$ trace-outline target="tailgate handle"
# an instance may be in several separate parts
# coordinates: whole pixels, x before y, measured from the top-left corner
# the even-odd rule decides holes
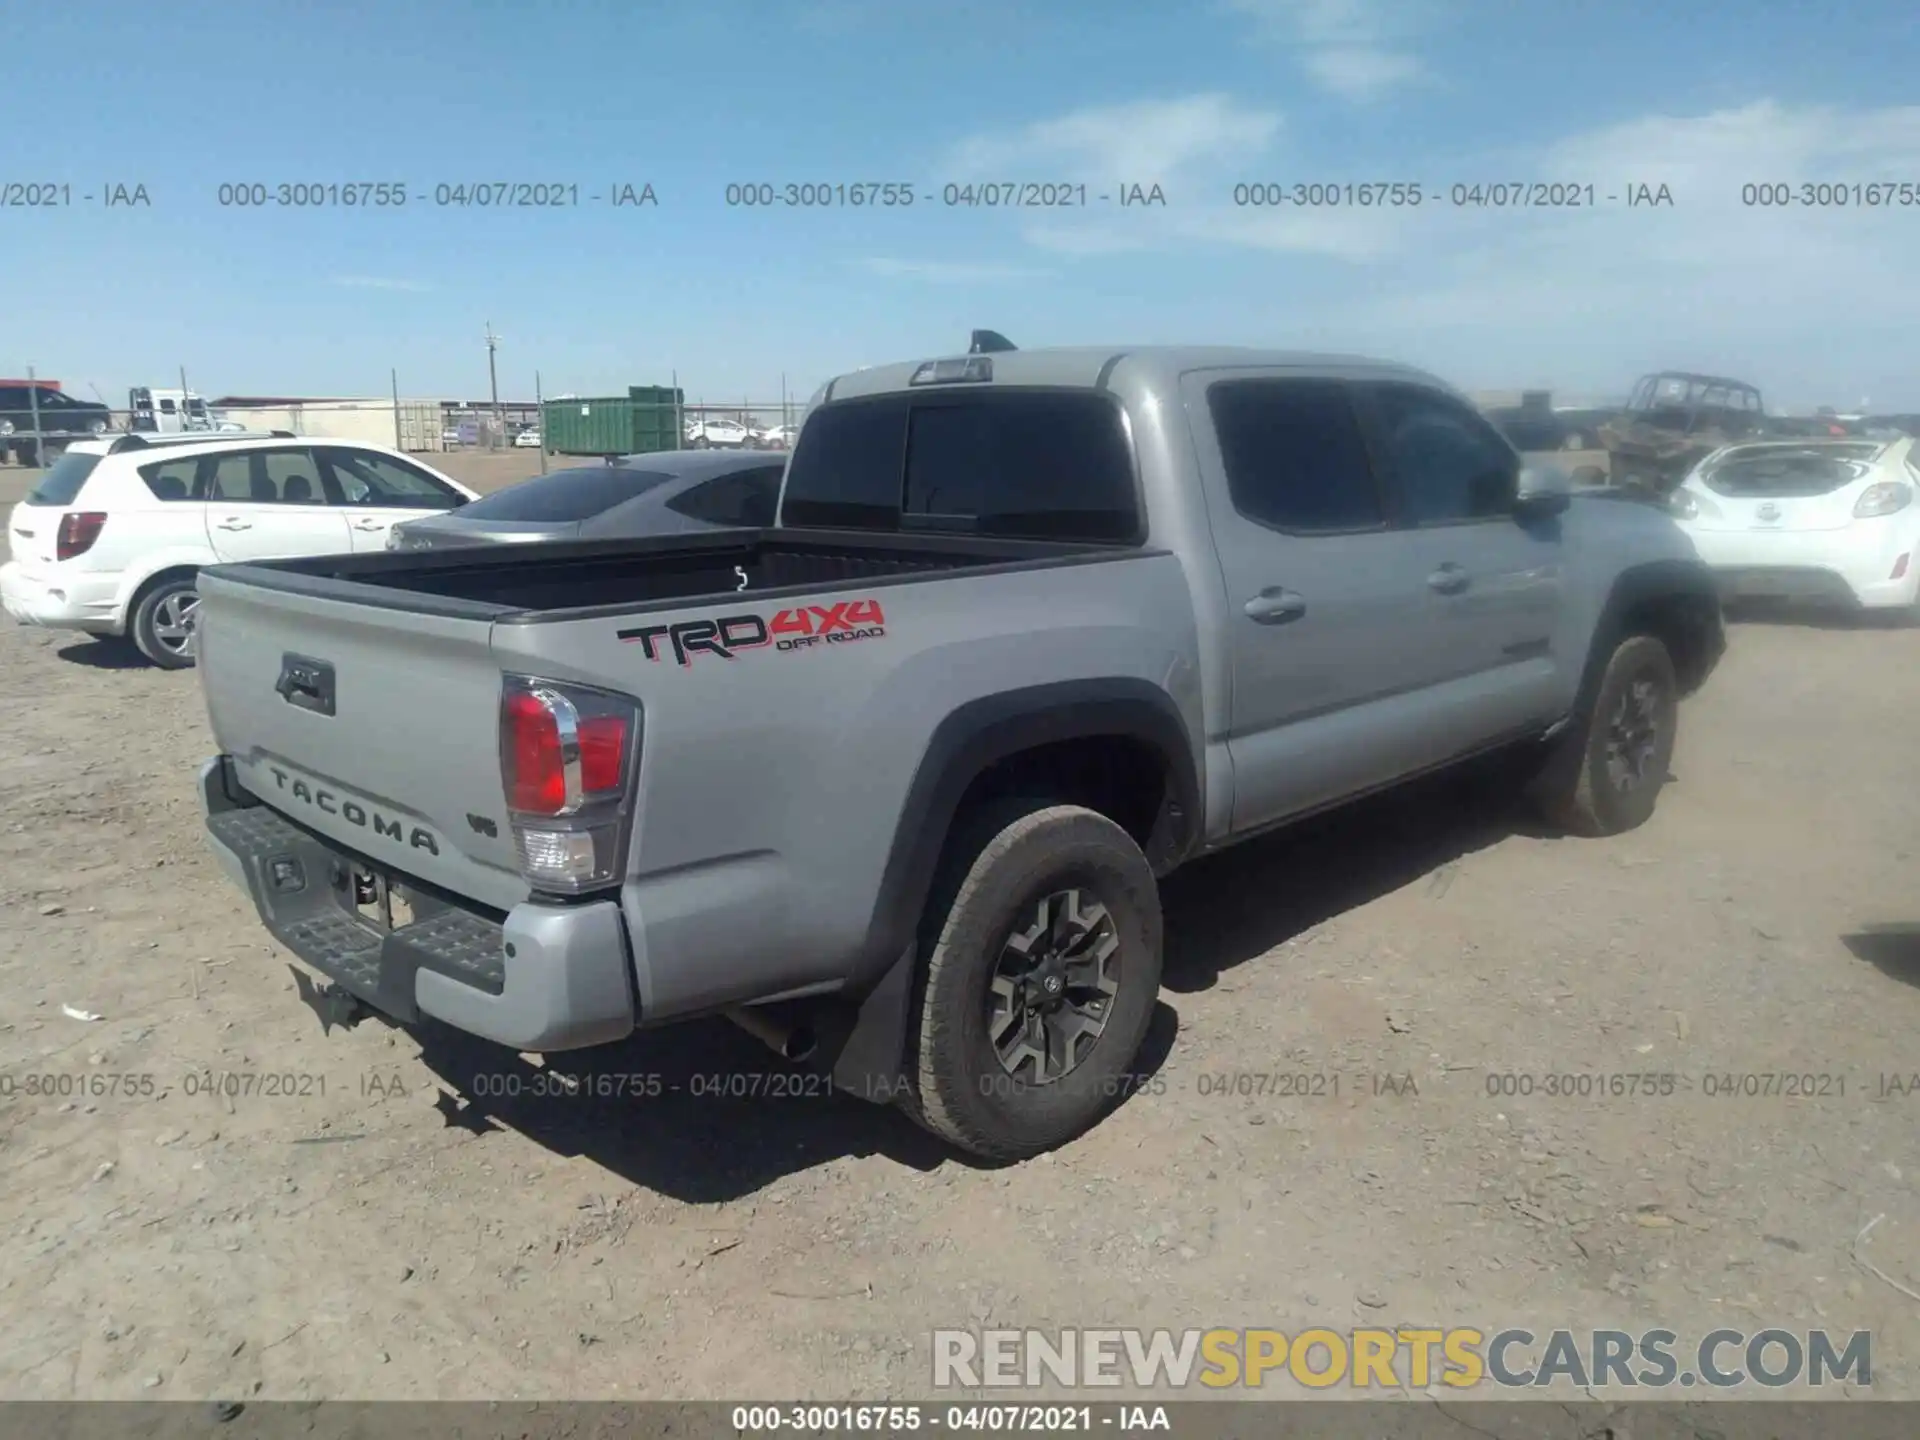
[[[335,715],[335,673],[333,664],[289,653],[284,655],[280,678],[275,688],[289,704],[327,716]]]

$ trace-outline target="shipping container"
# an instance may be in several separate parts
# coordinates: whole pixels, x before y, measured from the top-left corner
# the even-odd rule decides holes
[[[681,448],[681,431],[678,417],[683,398],[680,391],[659,387],[632,387],[628,396],[576,398],[544,402],[541,434],[546,448],[556,454],[606,456],[647,453]]]
[[[681,448],[683,444],[683,426],[684,392],[677,388],[632,386],[628,396],[636,404],[635,427],[635,447],[630,453],[650,453]]]

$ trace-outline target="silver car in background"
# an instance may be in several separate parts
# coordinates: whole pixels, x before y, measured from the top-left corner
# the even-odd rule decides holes
[[[577,466],[529,479],[445,513],[393,526],[387,548],[413,550],[508,542],[634,538],[727,528],[768,526],[773,524],[785,458],[754,452],[669,451]]]

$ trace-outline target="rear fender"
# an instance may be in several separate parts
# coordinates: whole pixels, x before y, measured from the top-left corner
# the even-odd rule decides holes
[[[830,1066],[838,1087],[880,1101],[899,1094],[923,914],[945,846],[968,788],[993,765],[1024,750],[1078,738],[1123,737],[1143,742],[1161,757],[1167,777],[1166,795],[1145,850],[1157,874],[1173,869],[1197,848],[1203,814],[1195,745],[1170,696],[1145,681],[1119,677],[1036,686],[987,697],[959,708],[936,729],[921,759],[896,823],[890,856],[868,930],[868,940],[839,999],[825,1003],[818,1033],[822,1063]]]

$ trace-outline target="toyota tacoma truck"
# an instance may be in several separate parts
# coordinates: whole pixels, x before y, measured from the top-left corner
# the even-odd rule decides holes
[[[1510,773],[1567,830],[1605,836],[1646,822],[1668,773],[1679,703],[1714,669],[1724,645],[1714,582],[1672,519],[1651,507],[1572,495],[1558,471],[1530,469],[1463,396],[1425,372],[1362,359],[1231,349],[1008,349],[865,369],[825,384],[805,412],[772,527],[669,538],[358,555],[212,567],[200,575],[199,672],[218,750],[198,780],[212,849],[279,943],[323,978],[296,969],[303,993],[407,1025],[428,1017],[521,1052],[575,1051],[690,1017],[724,1015],[857,1096],[896,1100],[939,1137],[982,1157],[1025,1157],[1083,1133],[1126,1091],[1161,980],[1162,918],[1156,881],[1183,863],[1322,809],[1498,749],[1524,759]]]

